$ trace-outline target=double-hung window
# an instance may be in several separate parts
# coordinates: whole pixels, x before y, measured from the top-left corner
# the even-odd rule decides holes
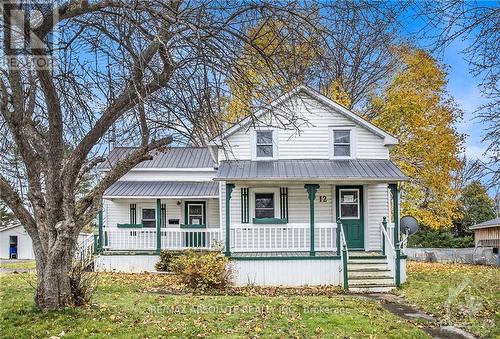
[[[192,225],[204,225],[206,224],[205,219],[205,203],[203,202],[186,202],[186,223]]]
[[[274,218],[275,216],[274,197],[274,193],[255,193],[255,218],[259,219],[260,218]]]
[[[256,131],[256,157],[265,158],[272,158],[273,156],[273,131]]]
[[[142,221],[143,227],[156,227],[156,210],[151,208],[143,208],[142,211]]]
[[[333,130],[333,157],[351,157],[351,130]]]

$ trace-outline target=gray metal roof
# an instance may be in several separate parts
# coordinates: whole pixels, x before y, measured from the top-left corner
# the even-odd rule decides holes
[[[165,181],[158,182],[156,181],[117,181],[106,190],[103,197],[150,197],[154,198],[169,197],[218,197],[218,183],[214,182],[187,182]]]
[[[163,152],[153,153],[153,159],[151,160],[144,161],[134,167],[143,169],[152,168],[213,168],[213,161],[207,148],[205,147],[179,147],[177,148],[170,148]],[[97,169],[108,169],[115,165],[120,160],[135,150],[137,148],[131,147],[115,147],[109,154],[106,160],[98,165]]]
[[[497,217],[497,218],[478,224],[471,226],[470,229],[477,229],[493,227],[500,227],[500,217]]]
[[[217,172],[216,180],[278,180],[282,179],[293,180],[307,180],[311,179],[328,180],[344,179],[361,180],[398,181],[402,181],[408,179],[400,169],[389,160],[380,160],[355,159],[351,160],[286,160],[264,161],[222,161]]]

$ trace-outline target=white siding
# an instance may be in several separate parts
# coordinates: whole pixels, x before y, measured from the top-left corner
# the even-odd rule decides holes
[[[0,232],[0,258],[9,258],[10,236],[17,236],[17,249],[18,259],[34,259],[34,254],[31,239],[25,230],[23,226],[19,226]]]
[[[231,196],[230,204],[231,206],[231,224],[241,224],[241,187],[249,187],[250,222],[251,224],[254,213],[252,197],[256,189],[262,190],[268,187],[270,192],[278,190],[275,199],[275,210],[278,217],[280,209],[279,187],[288,187],[288,201],[289,223],[300,223],[309,224],[309,201],[306,189],[304,188],[304,184],[300,184],[278,183],[271,186],[262,184],[253,183],[246,185],[236,185]],[[335,213],[333,209],[332,198],[332,184],[321,184],[316,194],[315,207],[315,223],[330,223],[335,221]],[[221,225],[225,225],[225,183],[221,188]],[[326,202],[319,202],[319,196],[326,196]]]
[[[254,285],[261,286],[289,286],[340,285],[340,260],[252,260],[250,261],[233,261],[234,273],[233,281],[238,286]]]
[[[354,132],[355,148],[355,157],[359,158],[380,159],[389,159],[389,149],[383,145],[383,138],[349,119],[344,115],[327,107],[306,95],[301,95],[295,104],[288,105],[286,109],[294,110],[299,118],[296,122],[299,128],[291,129],[281,129],[277,130],[279,143],[278,147],[279,159],[328,159],[330,155],[331,140],[330,135],[332,126],[355,126]],[[259,127],[244,128],[227,138],[227,147],[219,152],[219,159],[232,159],[247,160],[252,159],[253,136],[255,129],[259,129]],[[261,119],[259,126],[278,126],[270,117]]]
[[[216,171],[195,171],[191,170],[187,171],[165,171],[157,170],[153,171],[149,170],[149,171],[134,170],[129,172],[119,179],[122,181],[211,181],[215,176]]]
[[[137,219],[137,223],[140,223],[141,217],[141,208],[156,208],[156,199],[145,199],[141,200],[127,199],[104,199],[104,224],[109,228],[115,228],[120,223],[130,223],[130,204],[136,203]],[[162,199],[162,203],[166,204],[166,209],[167,219],[179,219],[182,225],[184,222],[184,199]],[[212,228],[219,228],[219,206],[218,199],[189,199],[189,201],[206,201],[207,209],[206,213],[207,221],[207,227]],[[167,225],[167,227],[179,227],[179,225]],[[177,205],[178,200],[181,204]]]
[[[375,184],[367,185],[365,190],[366,194],[365,203],[366,208],[365,225],[366,223],[365,248],[367,250],[381,250],[381,241],[380,224],[384,216],[389,216],[388,184],[383,183],[381,184]]]

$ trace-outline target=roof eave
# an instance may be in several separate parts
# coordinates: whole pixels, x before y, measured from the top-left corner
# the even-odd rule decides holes
[[[336,177],[325,177],[321,178],[305,177],[296,178],[282,177],[264,177],[254,178],[256,177],[248,178],[224,177],[219,178],[214,178],[213,180],[218,182],[221,181],[284,181],[282,180],[291,181],[323,181],[334,182],[357,181],[370,182],[374,181],[379,182],[397,182],[408,181],[409,179],[408,177],[392,178],[387,177],[383,178],[363,177],[344,177],[340,178]]]

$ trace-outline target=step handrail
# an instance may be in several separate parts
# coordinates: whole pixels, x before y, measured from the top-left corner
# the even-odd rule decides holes
[[[380,226],[381,230],[391,249],[395,256],[396,253],[395,248],[387,231],[384,226],[384,223],[382,222],[381,221]]]
[[[340,231],[340,238],[342,250],[340,253],[341,253],[342,265],[343,269],[343,286],[344,290],[348,290],[349,288],[348,277],[348,271],[347,264],[349,256],[346,239],[345,236],[343,225],[340,219],[338,217],[337,221]]]

